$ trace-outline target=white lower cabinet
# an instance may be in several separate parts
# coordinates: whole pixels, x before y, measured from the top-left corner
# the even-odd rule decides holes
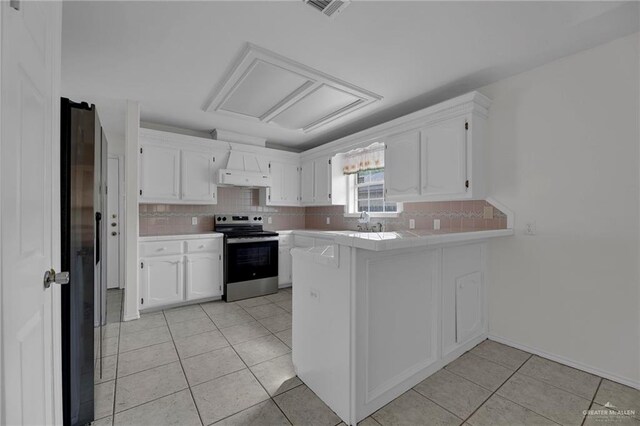
[[[188,239],[173,239],[164,240],[154,239],[140,242],[140,276],[139,285],[140,291],[139,310],[176,304],[193,300],[222,296],[223,292],[223,241],[222,237],[214,238],[196,238]],[[170,251],[172,255],[165,255]]]
[[[189,300],[220,296],[222,295],[222,267],[221,254],[217,253],[203,253],[201,254],[189,254],[185,257],[186,269],[186,299]]]
[[[474,338],[482,334],[486,328],[484,310],[483,247],[481,243],[461,246],[444,248],[442,255],[442,344],[443,356],[445,356]]]
[[[279,247],[278,260],[278,283],[280,287],[285,287],[292,283],[292,258],[290,252],[292,246],[287,246],[283,247]]]
[[[147,258],[141,261],[140,272],[141,277],[140,282],[141,295],[140,308],[148,308],[176,303],[182,301],[184,297],[184,272],[183,267],[184,263],[182,254],[172,256],[163,256]]]

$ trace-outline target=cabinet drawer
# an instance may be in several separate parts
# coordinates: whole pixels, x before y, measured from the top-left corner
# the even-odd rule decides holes
[[[187,253],[209,252],[221,251],[222,238],[212,239],[188,240],[186,241]]]
[[[292,235],[280,235],[279,238],[279,245],[282,246],[290,246],[292,243]]]
[[[183,241],[155,241],[153,242],[146,242],[140,243],[140,257],[159,256],[171,255],[176,254],[182,254]]]

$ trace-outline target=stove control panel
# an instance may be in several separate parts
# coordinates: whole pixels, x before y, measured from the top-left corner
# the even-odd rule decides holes
[[[216,215],[215,218],[215,223],[220,224],[238,224],[255,225],[259,225],[263,224],[263,220],[262,216],[232,215]]]

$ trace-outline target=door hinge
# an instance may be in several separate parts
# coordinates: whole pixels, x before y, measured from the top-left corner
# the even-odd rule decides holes
[[[220,253],[219,258],[220,261],[222,258]]]
[[[332,194],[330,192],[328,195],[329,200],[330,199],[332,198]]]
[[[268,200],[271,201],[271,195],[268,195]]]
[[[105,185],[105,195],[109,194],[108,193],[108,185]]]
[[[219,291],[222,291],[222,286],[219,286]]]
[[[144,153],[143,152],[143,148],[140,148],[140,154]]]
[[[269,163],[268,166],[269,169],[271,169],[271,163]]]
[[[470,183],[470,182],[471,181],[467,180],[465,182],[465,188],[467,188],[468,190]]]
[[[328,161],[329,166],[330,165],[332,164],[332,160],[330,158]]]
[[[18,0],[10,0],[10,7],[18,11],[20,10],[20,1]]]
[[[141,269],[145,268],[144,267],[144,263],[142,261],[140,264]]]
[[[140,196],[142,196],[142,190],[139,191]]]
[[[214,157],[216,156],[212,157],[214,164],[216,161],[216,157]]]
[[[140,304],[142,304],[140,305],[144,304],[144,298],[141,298]]]
[[[465,122],[465,130],[468,130],[469,129],[469,125],[468,122]]]

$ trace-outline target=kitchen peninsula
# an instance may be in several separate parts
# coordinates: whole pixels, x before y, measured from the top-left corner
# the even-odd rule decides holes
[[[355,424],[420,382],[486,338],[487,324],[485,287],[486,253],[486,239],[512,235],[512,229],[467,232],[419,231],[368,233],[345,231],[327,232],[295,231],[296,239],[314,240],[315,244],[299,244],[292,250],[295,291],[293,295],[293,362],[297,375],[330,407],[348,424]]]

